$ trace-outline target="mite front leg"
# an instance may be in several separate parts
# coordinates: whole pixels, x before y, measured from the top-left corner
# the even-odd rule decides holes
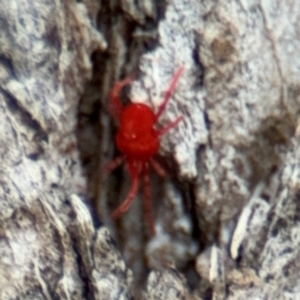
[[[156,121],[158,120],[161,114],[162,114],[166,107],[175,89],[179,79],[182,74],[184,70],[184,68],[183,66],[179,68],[179,69],[175,74],[169,88],[166,93],[165,96],[164,100],[160,107],[159,107],[158,111],[156,115]]]
[[[124,86],[129,85],[134,79],[134,77],[132,76],[120,81],[119,81],[115,84],[110,96],[109,107],[109,111],[112,116],[117,120],[119,120],[123,107],[123,106],[120,100],[120,93]]]
[[[173,128],[177,126],[183,119],[185,117],[181,116],[179,117],[174,121],[170,123],[163,128],[159,130],[158,129],[158,134],[159,136],[163,135]]]
[[[154,223],[153,210],[152,205],[151,190],[151,186],[149,174],[149,166],[147,162],[144,166],[143,171],[143,178],[144,182],[143,186],[144,190],[144,208],[146,220],[148,224],[151,236],[155,236],[156,233]]]

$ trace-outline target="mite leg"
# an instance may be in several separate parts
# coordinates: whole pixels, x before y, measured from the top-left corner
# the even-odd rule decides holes
[[[166,176],[166,172],[163,168],[155,159],[151,158],[150,161],[150,163],[153,168],[159,176],[164,177]]]
[[[103,170],[105,174],[111,173],[113,171],[123,163],[124,163],[125,159],[125,157],[124,156],[121,156],[117,157],[111,161],[110,161],[103,166]]]
[[[156,233],[154,223],[153,211],[152,206],[151,191],[151,187],[149,173],[149,165],[147,164],[146,163],[143,169],[143,175],[144,185],[143,183],[144,191],[144,198],[145,196],[144,204],[144,208],[146,220],[148,224],[150,231],[151,236],[155,236]]]
[[[163,135],[169,131],[171,129],[175,127],[182,121],[184,117],[182,116],[179,117],[174,121],[170,123],[163,128],[159,130],[158,129],[158,134],[159,136]]]
[[[182,65],[177,72],[175,74],[170,85],[170,86],[165,95],[164,101],[163,102],[159,108],[157,113],[156,116],[156,121],[158,120],[161,114],[162,114],[166,107],[175,89],[179,79],[182,74],[184,70],[184,68]]]
[[[115,219],[119,217],[127,211],[134,200],[136,196],[138,190],[139,180],[139,176],[138,172],[135,172],[131,169],[133,168],[129,168],[131,170],[130,172],[132,179],[132,183],[131,188],[126,198],[120,206],[115,210],[114,211],[111,216],[114,220]]]
[[[134,79],[134,77],[132,76],[120,81],[119,81],[115,84],[113,89],[110,95],[109,108],[108,106],[110,114],[117,120],[119,120],[121,112],[122,112],[123,106],[120,100],[120,96],[119,95],[123,87],[130,84]]]

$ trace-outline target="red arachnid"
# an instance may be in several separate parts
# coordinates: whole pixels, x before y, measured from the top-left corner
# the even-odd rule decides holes
[[[146,219],[149,225],[151,234],[155,235],[151,198],[151,193],[149,173],[149,164],[161,176],[165,175],[164,171],[157,162],[153,158],[158,152],[160,145],[160,138],[171,129],[175,127],[183,119],[183,115],[159,130],[157,127],[157,123],[161,115],[164,111],[175,89],[179,79],[183,72],[182,66],[175,74],[171,82],[170,86],[165,95],[164,100],[156,114],[148,105],[141,103],[132,103],[124,107],[121,102],[119,94],[124,86],[128,85],[133,81],[132,77],[116,83],[112,91],[110,101],[110,111],[112,115],[120,124],[116,137],[116,142],[118,150],[123,154],[108,164],[107,170],[112,171],[124,162],[127,164],[130,175],[132,179],[132,184],[129,192],[126,198],[123,202],[112,214],[112,218],[115,219],[119,217],[127,211],[135,198],[138,191],[140,177],[142,177],[144,182],[144,193],[145,199],[144,206]]]

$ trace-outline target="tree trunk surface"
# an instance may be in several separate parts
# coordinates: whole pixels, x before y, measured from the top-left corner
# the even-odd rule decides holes
[[[0,207],[0,300],[27,299],[215,299],[300,299],[300,121],[300,1],[256,1],[143,0],[101,1],[14,1],[3,1],[0,7],[0,150],[1,154]],[[141,192],[128,211],[117,221],[111,221],[111,213],[124,199],[130,188],[131,180],[126,169],[119,168],[110,174],[104,171],[104,165],[116,156],[114,137],[118,126],[108,113],[109,94],[117,80],[134,75],[134,81],[122,92],[122,101],[147,103],[155,112],[162,102],[173,76],[180,67],[185,68],[170,101],[159,121],[160,128],[183,114],[184,120],[162,137],[158,160],[168,174],[164,180],[151,173],[152,196],[155,218],[156,235],[151,237],[145,217]]]

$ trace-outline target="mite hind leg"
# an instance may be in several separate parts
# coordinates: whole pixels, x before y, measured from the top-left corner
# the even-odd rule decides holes
[[[138,170],[130,166],[129,167],[129,171],[131,176],[132,182],[130,190],[126,198],[118,208],[114,210],[111,216],[114,219],[118,218],[128,210],[135,198],[137,194],[139,185],[139,174]]]
[[[147,224],[148,224],[151,236],[155,236],[156,233],[155,228],[153,213],[152,201],[151,194],[152,194],[150,178],[149,173],[149,165],[147,164],[146,163],[143,169],[143,178],[144,198],[144,208],[146,220]]]

